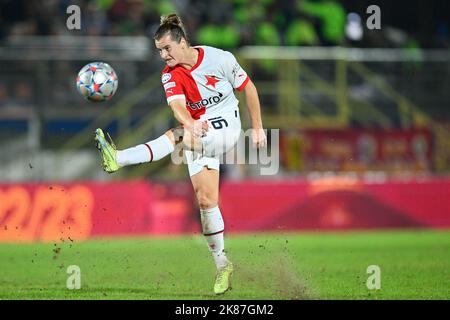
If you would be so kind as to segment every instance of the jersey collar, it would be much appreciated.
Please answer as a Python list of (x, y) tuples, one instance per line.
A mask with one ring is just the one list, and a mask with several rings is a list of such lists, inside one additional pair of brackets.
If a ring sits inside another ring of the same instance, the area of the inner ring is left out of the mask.
[(190, 72), (194, 71), (201, 63), (203, 60), (204, 55), (204, 51), (203, 48), (199, 47), (193, 47), (199, 52), (196, 64), (188, 71)]

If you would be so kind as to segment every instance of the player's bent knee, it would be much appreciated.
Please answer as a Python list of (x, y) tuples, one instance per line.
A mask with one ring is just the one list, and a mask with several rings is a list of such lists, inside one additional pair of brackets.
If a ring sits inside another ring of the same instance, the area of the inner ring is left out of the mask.
[(178, 128), (173, 128), (165, 132), (165, 134), (170, 140), (173, 144), (176, 144), (183, 141), (184, 129), (181, 127), (176, 127)]
[(186, 148), (190, 150), (193, 150), (194, 148), (194, 139), (192, 135), (189, 131), (186, 130), (184, 133), (183, 138), (183, 143)]

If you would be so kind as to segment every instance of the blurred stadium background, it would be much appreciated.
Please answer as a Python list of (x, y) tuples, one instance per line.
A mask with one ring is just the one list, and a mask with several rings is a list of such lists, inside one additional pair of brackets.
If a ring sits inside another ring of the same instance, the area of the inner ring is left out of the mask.
[[(40, 285), (33, 287), (28, 279), (30, 262), (41, 251), (18, 246), (16, 242), (44, 242), (41, 257), (42, 269), (61, 267), (58, 248), (64, 244), (83, 249), (84, 240), (108, 237), (171, 236), (177, 237), (200, 233), (199, 219), (186, 167), (173, 165), (169, 158), (153, 164), (129, 167), (111, 176), (102, 172), (92, 134), (96, 127), (106, 128), (121, 149), (156, 137), (175, 124), (160, 84), (162, 64), (151, 40), (161, 14), (176, 12), (184, 18), (192, 43), (216, 46), (234, 52), (259, 90), (265, 127), (280, 129), (280, 170), (276, 176), (261, 176), (258, 165), (224, 165), (221, 186), (221, 206), (227, 226), (231, 253), (239, 256), (240, 247), (245, 253), (268, 247), (260, 256), (279, 256), (288, 244), (278, 237), (283, 234), (299, 246), (290, 248), (289, 258), (309, 259), (303, 243), (331, 255), (339, 241), (367, 245), (367, 249), (380, 253), (384, 246), (392, 246), (392, 256), (384, 256), (385, 265), (397, 263), (397, 251), (420, 249), (411, 264), (426, 260), (430, 264), (413, 270), (433, 270), (425, 290), (419, 279), (402, 296), (388, 295), (379, 297), (449, 298), (450, 206), (450, 69), (449, 5), (446, 1), (219, 0), (212, 2), (195, 0), (152, 1), (148, 0), (37, 1), (3, 0), (0, 4), (0, 235), (0, 247), (3, 290), (0, 297), (66, 297), (62, 287), (60, 295), (42, 295), (43, 281), (38, 272), (29, 278)], [(119, 90), (111, 101), (99, 105), (83, 100), (76, 90), (75, 77), (80, 68), (90, 61), (105, 61), (113, 66), (119, 76)], [(355, 295), (342, 294), (337, 283), (334, 291), (326, 293), (327, 283), (315, 282), (326, 298), (367, 298), (363, 282)], [(73, 3), (81, 7), (81, 30), (68, 30), (66, 8)], [(368, 30), (366, 7), (374, 4), (381, 8), (381, 30)], [(294, 290), (289, 296), (264, 290), (260, 296), (244, 295), (236, 298), (294, 298), (311, 297)], [(240, 96), (243, 127), (249, 128), (244, 98)], [(127, 242), (111, 252), (112, 256), (137, 244)], [(337, 265), (328, 281), (339, 278), (342, 265)], [(322, 260), (317, 257), (317, 265), (302, 265), (313, 274)], [(360, 259), (363, 279), (369, 259)], [(246, 242), (248, 233), (258, 233), (257, 240)], [(30, 288), (23, 295), (13, 290), (20, 286)], [(161, 298), (193, 298), (197, 296), (168, 295)], [(200, 251), (206, 261), (207, 249), (205, 244)], [(376, 233), (386, 229), (395, 230), (393, 234)], [(292, 282), (289, 274), (279, 286)], [(398, 233), (400, 242), (388, 242)], [(129, 293), (129, 297), (140, 297), (139, 292)], [(361, 235), (348, 239), (357, 230)], [(87, 298), (98, 297), (91, 291)], [(331, 237), (334, 231), (346, 231)]]

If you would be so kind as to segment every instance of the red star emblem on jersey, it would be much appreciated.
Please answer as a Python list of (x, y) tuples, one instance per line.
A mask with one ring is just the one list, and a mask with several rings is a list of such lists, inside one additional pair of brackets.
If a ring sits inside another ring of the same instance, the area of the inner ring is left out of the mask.
[(215, 88), (215, 84), (220, 81), (216, 79), (215, 76), (205, 76), (207, 80), (207, 81), (206, 85), (210, 85)]

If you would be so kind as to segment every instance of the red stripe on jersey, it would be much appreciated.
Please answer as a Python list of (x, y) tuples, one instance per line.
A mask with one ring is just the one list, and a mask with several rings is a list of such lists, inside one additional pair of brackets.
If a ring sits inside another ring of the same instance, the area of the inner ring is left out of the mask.
[(196, 64), (189, 70), (179, 65), (178, 65), (173, 68), (166, 67), (163, 71), (163, 73), (171, 73), (171, 78), (168, 82), (175, 81), (176, 86), (167, 90), (165, 90), (167, 99), (168, 98), (175, 95), (184, 94), (186, 98), (186, 108), (190, 113), (193, 119), (198, 120), (200, 116), (204, 114), (206, 110), (203, 106), (200, 109), (195, 106), (190, 107), (189, 102), (194, 103), (199, 102), (203, 99), (201, 95), (197, 85), (191, 73), (193, 71), (200, 65), (203, 60), (204, 56), (204, 50), (201, 48), (195, 48), (199, 51), (199, 55)]
[(195, 48), (199, 53), (196, 64), (189, 70), (191, 72), (195, 70), (201, 63), (203, 60), (204, 54), (204, 50), (201, 48)]
[(170, 79), (163, 82), (163, 86), (170, 83), (171, 87), (166, 89), (166, 87), (164, 87), (166, 98), (169, 98), (173, 96), (180, 95), (184, 95), (183, 85), (176, 68), (171, 68), (167, 66), (166, 66), (162, 72), (162, 75), (166, 74), (170, 74)]
[(199, 108), (193, 105), (190, 107), (189, 102), (193, 103), (201, 101), (202, 97), (195, 81), (189, 71), (185, 71), (183, 75), (185, 95), (186, 97), (186, 108), (190, 113), (193, 119), (198, 120), (200, 116), (204, 114), (206, 110), (206, 108), (200, 104), (201, 107)]
[(243, 83), (237, 88), (235, 89), (238, 91), (242, 91), (245, 87), (249, 81), (250, 79), (248, 76), (247, 77)]

